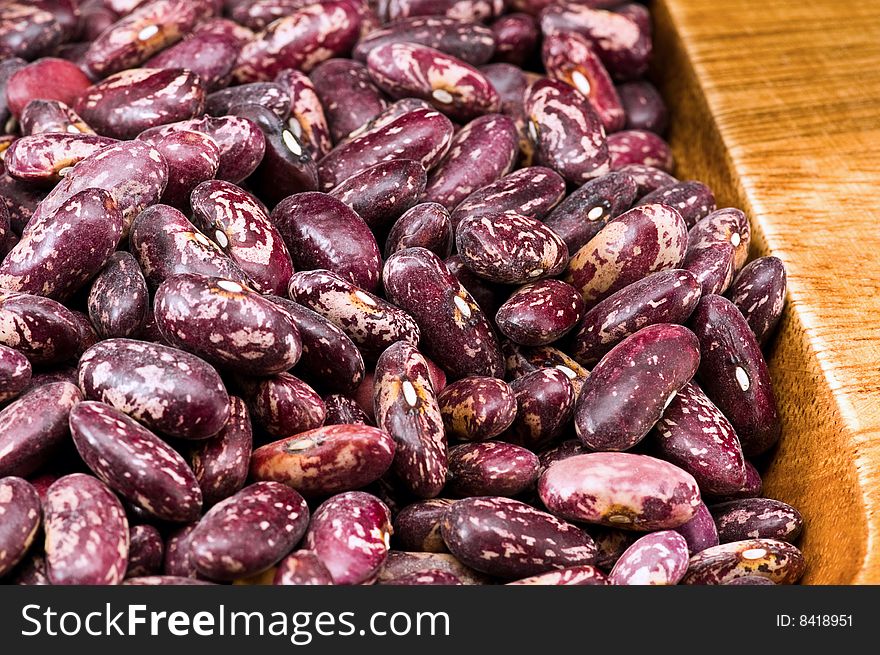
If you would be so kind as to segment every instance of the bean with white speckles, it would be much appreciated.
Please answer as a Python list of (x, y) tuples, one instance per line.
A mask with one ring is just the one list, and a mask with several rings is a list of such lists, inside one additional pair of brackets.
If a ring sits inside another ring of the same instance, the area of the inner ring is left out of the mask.
[(379, 248), (374, 237), (365, 222), (349, 207), (340, 200), (324, 193), (308, 192), (290, 196), (277, 205), (270, 217), (283, 237), (296, 267), (305, 270), (324, 269), (334, 272), (370, 293), (378, 287), (381, 271), (381, 258)]
[(730, 244), (734, 249), (734, 270), (739, 271), (747, 260), (751, 237), (749, 220), (741, 210), (733, 208), (723, 208), (711, 213), (702, 219), (690, 230), (689, 237), (688, 252), (697, 252), (717, 244)]
[(130, 527), (130, 541), (128, 561), (125, 577), (130, 578), (143, 577), (157, 575), (161, 573), (164, 556), (164, 543), (158, 530), (153, 526), (145, 524)]
[(113, 493), (98, 479), (84, 474), (76, 473), (61, 478), (50, 486), (44, 506), (44, 521), (47, 574), (52, 585), (112, 585), (122, 582), (127, 565), (129, 546), (129, 527), (122, 505)]
[(411, 344), (401, 341), (392, 345), (379, 357), (376, 367), (373, 396), (374, 411), (377, 425), (390, 433), (397, 445), (391, 470), (406, 489), (420, 498), (436, 497), (445, 484), (447, 472), (447, 440), (439, 407), (430, 379), (426, 360)]
[(177, 131), (169, 134), (157, 142), (155, 146), (167, 163), (169, 171), (167, 184), (161, 199), (162, 203), (187, 211), (189, 207), (190, 194), (196, 186), (204, 181), (213, 179), (219, 169), (220, 151), (215, 141), (209, 136), (203, 133), (194, 131)]
[(382, 18), (391, 21), (417, 16), (443, 16), (462, 21), (480, 21), (500, 15), (503, 11), (504, 6), (501, 0), (390, 0), (382, 10)]
[(254, 282), (255, 288), (260, 292), (280, 294), (286, 291), (288, 281), (293, 272), (293, 264), (282, 237), (266, 212), (262, 203), (244, 189), (223, 180), (208, 180), (195, 187), (190, 197), (194, 223), (203, 234), (210, 235), (212, 239)]
[(5, 2), (0, 8), (0, 51), (5, 56), (17, 56), (30, 60), (52, 51), (64, 38), (64, 27), (54, 14), (37, 3), (23, 2)]
[(626, 119), (625, 128), (632, 130), (646, 130), (661, 134), (665, 132), (668, 121), (668, 113), (666, 105), (660, 93), (652, 83), (646, 80), (634, 80), (618, 85), (617, 90), (625, 112)]
[(386, 258), (399, 251), (412, 247), (421, 247), (429, 250), (440, 257), (447, 257), (451, 254), (453, 243), (453, 230), (449, 213), (443, 205), (432, 202), (423, 202), (406, 211), (394, 224), (386, 239), (385, 252)]
[(281, 560), (301, 539), (309, 524), (309, 511), (305, 501), (296, 491), (276, 482), (256, 482), (217, 504), (203, 516), (190, 535), (191, 560), (198, 572), (212, 580), (225, 581), (252, 576), (268, 569)]
[(194, 579), (202, 577), (196, 569), (191, 559), (191, 534), (198, 523), (191, 523), (171, 533), (165, 543), (164, 556), (162, 570), (163, 575), (181, 579)]
[(503, 334), (516, 343), (531, 346), (546, 345), (559, 339), (574, 327), (581, 319), (583, 312), (583, 302), (579, 293), (568, 284), (554, 279), (548, 279), (532, 283), (517, 289), (499, 309), (495, 318), (498, 328)]
[(524, 110), (529, 120), (528, 129), (535, 144), (535, 162), (556, 170), (570, 184), (582, 184), (588, 180), (603, 175), (610, 170), (609, 151), (601, 121), (587, 99), (571, 85), (555, 80), (542, 78), (528, 86), (524, 96)]
[(107, 403), (142, 423), (149, 428), (171, 436), (187, 439), (203, 439), (216, 435), (226, 423), (229, 413), (229, 399), (222, 380), (212, 366), (194, 355), (163, 345), (128, 339), (109, 339), (99, 342), (85, 352), (79, 362), (78, 381), (87, 398)]
[(318, 168), (319, 179), (324, 190), (332, 189), (351, 176), (378, 163), (398, 159), (410, 159), (419, 162), (426, 170), (435, 166), (447, 152), (453, 136), (453, 125), (444, 115), (433, 109), (417, 109), (403, 114), (386, 123), (338, 145), (320, 161)]
[(251, 476), (257, 480), (271, 480), (286, 484), (308, 498), (323, 497), (364, 487), (379, 479), (390, 468), (395, 452), (395, 443), (390, 434), (384, 430), (365, 425), (346, 424), (342, 425), (328, 425), (307, 431), (302, 431), (294, 436), (257, 448), (251, 459)]
[(334, 580), (327, 569), (315, 553), (307, 550), (299, 550), (291, 553), (281, 561), (278, 565), (273, 582), (274, 585), (332, 585)]
[(498, 342), (489, 322), (471, 295), (438, 257), (429, 251), (421, 248), (408, 248), (392, 255), (386, 262), (383, 273), (384, 286), (388, 299), (415, 318), (421, 333), (421, 343), (427, 354), (453, 379), (474, 375), (501, 377), (504, 369)]
[(230, 108), (238, 104), (257, 104), (275, 113), (283, 121), (289, 116), (290, 100), (289, 95), (284, 87), (274, 82), (253, 82), (223, 89), (213, 92), (206, 97), (206, 103), (205, 112), (213, 116), (223, 116), (229, 113)]
[(92, 401), (78, 403), (71, 411), (69, 419), (72, 437), (77, 450), (85, 463), (105, 484), (125, 498), (160, 520), (186, 522), (197, 519), (202, 509), (202, 494), (194, 475), (184, 459), (156, 435), (110, 405)]
[(573, 525), (516, 500), (494, 496), (484, 496), (458, 501), (447, 510), (442, 522), (441, 533), (452, 554), (467, 565), (490, 575), (506, 579), (517, 579), (579, 564), (592, 564), (596, 555), (596, 547), (589, 535)]
[(609, 576), (611, 584), (621, 586), (646, 585), (676, 585), (687, 571), (689, 556), (687, 543), (683, 537), (675, 531), (666, 530), (652, 533), (640, 538), (629, 547), (616, 562)]
[(151, 576), (144, 576), (129, 578), (122, 582), (122, 586), (193, 586), (212, 585), (213, 583), (206, 581), (183, 577), (164, 575), (153, 575)]
[(667, 407), (694, 375), (700, 363), (699, 343), (693, 333), (679, 325), (661, 323), (646, 327), (623, 340), (603, 357), (591, 372), (579, 395), (575, 415), (575, 427), (579, 438), (591, 449), (603, 451), (622, 451), (631, 448), (642, 440), (661, 417)]
[(406, 586), (420, 586), (431, 585), (438, 586), (460, 585), (462, 584), (458, 577), (449, 572), (438, 569), (427, 569), (417, 572), (396, 578), (383, 583), (387, 585)]
[(545, 586), (578, 586), (597, 585), (602, 586), (610, 584), (604, 573), (593, 565), (586, 564), (555, 570), (507, 583), (508, 586), (514, 585)]
[(229, 417), (222, 429), (216, 436), (196, 443), (190, 452), (190, 459), (193, 471), (202, 491), (204, 504), (210, 506), (240, 490), (244, 485), (248, 474), (253, 438), (250, 416), (244, 401), (236, 397), (229, 397)]
[(732, 245), (728, 243), (715, 243), (697, 250), (689, 249), (685, 258), (681, 265), (683, 269), (687, 270), (693, 274), (701, 285), (702, 295), (723, 294), (728, 288), (733, 280), (736, 252)]
[(290, 315), (271, 301), (242, 285), (226, 279), (192, 274), (182, 274), (166, 279), (156, 292), (154, 304), (157, 325), (161, 334), (169, 343), (195, 354), (218, 366), (230, 368), (244, 375), (270, 375), (285, 371), (294, 366), (301, 355), (302, 345), (298, 330)]
[(331, 574), (335, 585), (354, 585), (372, 582), (386, 560), (392, 529), (388, 507), (377, 498), (365, 492), (349, 491), (332, 497), (322, 503), (315, 511), (304, 540), (304, 546), (315, 553)]
[(313, 159), (317, 161), (332, 149), (330, 131), (321, 101), (310, 78), (299, 70), (285, 69), (276, 76), (275, 83), (280, 85), (286, 92), (288, 114), (287, 127), (306, 144)]
[(33, 99), (25, 107), (20, 118), (20, 129), (23, 136), (28, 136), (56, 132), (60, 133), (94, 135), (94, 131), (89, 127), (75, 111), (62, 101), (53, 100)]
[(765, 452), (778, 441), (781, 431), (780, 417), (767, 366), (756, 339), (744, 317), (731, 302), (721, 296), (711, 295), (702, 298), (688, 324), (700, 340), (701, 360), (698, 376), (705, 392), (729, 420), (740, 439), (745, 454), (750, 457)]
[(674, 529), (687, 541), (689, 553), (694, 555), (719, 544), (719, 536), (715, 523), (709, 510), (705, 503), (701, 503), (693, 518)]
[(163, 50), (145, 62), (144, 68), (186, 68), (198, 74), (208, 90), (215, 90), (223, 87), (230, 82), (232, 69), (241, 48), (235, 35), (219, 32), (199, 31), (191, 33), (180, 42)]
[(13, 399), (28, 387), (32, 378), (32, 366), (25, 355), (14, 349), (4, 345), (0, 345), (0, 403), (5, 403)]
[(539, 463), (537, 456), (526, 448), (499, 441), (486, 441), (488, 442), (462, 444), (449, 449), (449, 470), (446, 489), (452, 495), (458, 497), (481, 496), (487, 495), (513, 497), (533, 487), (537, 479)]
[(657, 189), (643, 196), (638, 200), (637, 205), (660, 203), (673, 207), (679, 212), (689, 229), (706, 216), (715, 211), (716, 207), (715, 197), (711, 189), (700, 182), (691, 180), (673, 183)]
[(763, 257), (754, 260), (743, 267), (727, 292), (727, 296), (743, 315), (754, 333), (759, 344), (765, 344), (777, 325), (784, 307), (787, 283), (785, 267), (781, 260), (775, 257)]
[(519, 66), (524, 65), (533, 52), (540, 37), (537, 22), (532, 16), (522, 13), (513, 13), (500, 17), (491, 23), (491, 28), (494, 34), (496, 45), (493, 62), (505, 62)]
[(442, 520), (448, 508), (456, 502), (450, 499), (434, 498), (415, 502), (406, 506), (397, 513), (393, 523), (395, 540), (404, 550), (411, 551), (433, 553), (444, 553), (449, 552), (440, 532)]
[(370, 425), (371, 421), (367, 414), (360, 407), (355, 400), (347, 396), (340, 394), (330, 394), (324, 398), (326, 413), (324, 424), (325, 426), (334, 425)]
[(271, 436), (280, 437), (295, 434), (316, 428), (323, 423), (326, 411), (322, 399), (310, 386), (290, 373), (282, 372), (265, 378), (249, 379), (240, 378), (239, 383), (244, 391), (244, 397), (256, 425)]
[(4, 153), (4, 165), (10, 176), (20, 181), (43, 186), (52, 186), (61, 180), (65, 173), (78, 162), (101, 149), (115, 143), (114, 139), (90, 134), (72, 133), (51, 133), (25, 136), (15, 141)]
[(701, 503), (698, 485), (691, 475), (670, 463), (649, 456), (626, 453), (603, 452), (573, 456), (554, 463), (540, 477), (538, 487), (540, 497), (549, 510), (556, 515), (569, 520), (576, 520), (629, 530), (646, 531), (676, 528), (693, 518)]
[(678, 182), (677, 178), (667, 172), (655, 167), (641, 164), (629, 164), (618, 170), (631, 176), (636, 183), (637, 187), (637, 193), (635, 197), (640, 198), (658, 189)]
[(473, 376), (464, 378), (445, 387), (438, 397), (438, 402), (446, 430), (451, 436), (468, 441), (484, 441), (498, 436), (511, 425), (516, 416), (517, 408), (516, 398), (513, 391), (507, 383), (497, 378)]
[(575, 404), (575, 393), (568, 375), (557, 368), (542, 368), (513, 380), (510, 384), (517, 401), (517, 415), (508, 433), (502, 438), (533, 450), (541, 449), (552, 443), (559, 436), (570, 421)]
[(776, 584), (794, 584), (802, 577), (806, 568), (806, 563), (802, 554), (796, 547), (785, 542), (772, 539), (750, 539), (719, 545), (705, 550), (692, 557), (686, 574), (681, 583), (691, 585), (711, 585), (728, 584), (739, 578), (756, 576), (766, 578)]
[(409, 42), (428, 46), (475, 66), (485, 63), (491, 58), (495, 47), (495, 38), (491, 30), (478, 23), (438, 16), (422, 16), (401, 19), (371, 32), (356, 45), (352, 53), (353, 58), (363, 62), (374, 48), (387, 43)]
[[(12, 115), (6, 95), (6, 88), (11, 77), (20, 70), (27, 66), (28, 62), (21, 58), (10, 53), (4, 51), (3, 55), (3, 59), (0, 63), (0, 124), (5, 125)], [(19, 26), (12, 24), (0, 26), (0, 33), (11, 28)]]
[(103, 338), (128, 337), (139, 333), (145, 321), (149, 303), (149, 297), (146, 281), (137, 262), (129, 252), (117, 251), (93, 280), (88, 297), (88, 315), (98, 334)]
[(0, 478), (0, 548), (0, 579), (10, 572), (25, 555), (33, 542), (41, 522), (42, 512), (40, 498), (32, 485), (19, 477)]
[(494, 283), (476, 275), (472, 270), (465, 265), (463, 258), (456, 254), (445, 259), (444, 263), (447, 268), (462, 285), (471, 296), (487, 317), (493, 315), (501, 305), (506, 296), (507, 288), (502, 285)]
[(655, 133), (642, 130), (624, 130), (608, 135), (607, 144), (612, 170), (619, 170), (632, 165), (639, 165), (655, 167), (667, 172), (671, 172), (674, 164), (673, 157), (669, 144)]
[(767, 498), (751, 498), (730, 501), (714, 505), (709, 508), (718, 530), (718, 534), (721, 544), (752, 538), (773, 539), (791, 543), (798, 539), (803, 529), (803, 518), (797, 509), (783, 502)]
[(13, 348), (25, 355), (32, 364), (58, 364), (76, 356), (80, 349), (81, 337), (78, 320), (65, 306), (51, 299), (13, 291), (0, 290), (0, 344)]
[(377, 577), (377, 584), (391, 584), (395, 580), (427, 571), (441, 571), (454, 576), (464, 585), (485, 585), (490, 583), (490, 578), (466, 566), (449, 553), (419, 552), (413, 552), (390, 550), (385, 565), (380, 570)]
[(331, 59), (318, 65), (311, 73), (310, 77), (324, 109), (333, 141), (337, 143), (375, 118), (389, 105), (381, 92), (372, 81), (365, 65), (359, 62), (345, 59)]
[(502, 350), (505, 356), (506, 372), (509, 377), (515, 379), (543, 368), (556, 368), (566, 375), (574, 390), (575, 396), (579, 395), (584, 382), (589, 375), (589, 371), (560, 349), (550, 346), (542, 346), (532, 347), (520, 346), (506, 339), (502, 344)]

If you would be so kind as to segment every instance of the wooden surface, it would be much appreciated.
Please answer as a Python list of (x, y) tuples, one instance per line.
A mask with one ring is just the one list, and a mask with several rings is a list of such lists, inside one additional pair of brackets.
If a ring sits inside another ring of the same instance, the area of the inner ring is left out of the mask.
[(740, 206), (752, 217), (755, 254), (771, 253), (785, 260), (789, 277), (787, 314), (769, 361), (785, 424), (781, 445), (765, 476), (765, 491), (800, 508), (807, 525), (802, 545), (810, 567), (803, 582), (817, 584), (880, 583), (880, 252), (880, 1), (804, 0), (654, 0), (657, 51), (654, 75), (672, 105), (671, 135), (680, 177), (701, 179), (714, 188), (720, 204)]

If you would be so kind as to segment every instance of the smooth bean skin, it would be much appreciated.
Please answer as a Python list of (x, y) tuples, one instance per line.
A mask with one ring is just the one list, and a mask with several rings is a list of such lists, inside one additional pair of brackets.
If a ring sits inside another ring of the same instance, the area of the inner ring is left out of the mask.
[(570, 421), (575, 405), (575, 392), (568, 375), (556, 368), (540, 368), (510, 382), (510, 387), (515, 393), (517, 404), (517, 416), (504, 438), (533, 450), (541, 449), (547, 446), (560, 436)]
[(785, 542), (772, 539), (749, 539), (710, 547), (691, 558), (687, 572), (681, 584), (696, 585), (707, 585), (728, 584), (739, 578), (756, 576), (767, 579), (776, 584), (794, 584), (802, 577), (806, 568), (806, 563), (801, 552), (794, 546)]
[(4, 153), (5, 168), (9, 175), (19, 181), (36, 185), (51, 187), (58, 183), (71, 167), (83, 159), (103, 148), (117, 142), (113, 139), (89, 134), (49, 133), (25, 136), (12, 143)]
[(751, 498), (730, 501), (714, 505), (709, 508), (718, 530), (720, 543), (726, 543), (755, 538), (772, 539), (792, 543), (798, 540), (802, 532), (804, 523), (802, 515), (795, 508), (783, 502), (767, 498)]
[(532, 16), (522, 13), (512, 13), (500, 17), (491, 24), (496, 44), (493, 58), (493, 62), (504, 62), (516, 65), (521, 67), (533, 51), (539, 39), (539, 31), (536, 21)]
[(169, 134), (154, 145), (167, 162), (169, 171), (168, 182), (161, 198), (161, 202), (188, 211), (190, 195), (194, 188), (204, 181), (213, 179), (219, 169), (220, 151), (215, 141), (206, 134), (192, 131), (180, 131)]
[(719, 535), (713, 518), (706, 504), (702, 502), (693, 518), (674, 529), (687, 541), (689, 551), (692, 556), (708, 548), (719, 545)]
[(402, 159), (393, 159), (369, 167), (342, 181), (328, 193), (353, 209), (367, 224), (372, 230), (381, 231), (416, 204), (423, 195), (427, 182), (427, 175), (423, 166), (417, 161)]
[(28, 387), (32, 378), (32, 366), (26, 357), (18, 351), (4, 345), (0, 345), (0, 403), (5, 403), (13, 399)]
[(532, 487), (537, 480), (539, 463), (537, 456), (526, 448), (499, 441), (489, 441), (478, 443), (462, 444), (449, 449), (449, 470), (446, 489), (455, 497), (481, 496), (501, 496), (512, 497)]
[(382, 93), (375, 85), (370, 77), (365, 65), (356, 61), (344, 59), (330, 59), (320, 64), (311, 72), (310, 77), (324, 109), (333, 142), (338, 143), (379, 115), (388, 105)]
[(82, 338), (79, 320), (74, 313), (63, 305), (51, 299), (13, 291), (0, 290), (0, 344), (13, 348), (25, 355), (32, 364), (59, 364), (77, 356), (80, 350)]
[(324, 397), (324, 401), (326, 409), (326, 413), (324, 425), (348, 425), (352, 424), (367, 425), (371, 423), (370, 419), (364, 411), (360, 407), (355, 400), (347, 396), (340, 394), (331, 394)]
[(683, 537), (676, 532), (668, 530), (651, 533), (637, 540), (624, 552), (615, 564), (609, 576), (611, 584), (621, 586), (646, 585), (676, 585), (687, 572), (689, 556), (687, 543)]
[(149, 303), (149, 295), (146, 281), (135, 258), (129, 252), (117, 251), (110, 258), (91, 283), (87, 303), (89, 319), (97, 332), (102, 338), (128, 337), (139, 333), (145, 321)]
[(516, 581), (507, 583), (508, 586), (514, 585), (545, 586), (584, 586), (593, 585), (604, 586), (609, 584), (607, 577), (596, 567), (592, 565), (579, 565), (556, 570), (521, 579)]
[(279, 72), (274, 81), (285, 90), (288, 99), (287, 114), (288, 112), (287, 125), (297, 138), (305, 142), (313, 159), (317, 161), (332, 149), (330, 131), (322, 104), (314, 86), (308, 76), (300, 71), (289, 69)]
[(716, 243), (698, 250), (689, 250), (680, 267), (692, 273), (700, 283), (703, 295), (722, 294), (726, 292), (734, 277), (735, 251), (731, 245), (726, 243)]
[(617, 85), (617, 89), (625, 114), (625, 129), (651, 131), (661, 135), (665, 132), (668, 121), (668, 112), (662, 97), (654, 85), (645, 80), (634, 80)]
[(636, 183), (637, 187), (637, 193), (635, 197), (640, 198), (662, 187), (677, 183), (679, 180), (667, 172), (658, 168), (652, 166), (641, 164), (628, 164), (618, 170), (631, 176)]
[(467, 0), (463, 2), (455, 0), (390, 0), (382, 15), (391, 21), (414, 16), (431, 15), (441, 15), (463, 21), (482, 21), (500, 15), (503, 10), (503, 3), (498, 0)]
[(610, 158), (610, 165), (612, 170), (620, 170), (631, 165), (638, 165), (655, 167), (670, 173), (674, 167), (674, 162), (670, 147), (663, 139), (654, 133), (642, 130), (623, 130), (609, 135), (607, 141), (607, 145)]
[(438, 396), (438, 403), (445, 428), (448, 434), (462, 440), (479, 442), (494, 438), (504, 432), (513, 422), (516, 417), (517, 405), (514, 392), (506, 382), (497, 378), (473, 376), (461, 379), (445, 387)]
[(199, 76), (208, 91), (220, 89), (229, 83), (233, 66), (241, 48), (235, 38), (227, 34), (202, 31), (192, 33), (181, 41), (163, 50), (145, 62), (144, 68), (187, 68)]
[(689, 180), (668, 185), (655, 190), (640, 198), (637, 205), (656, 203), (666, 204), (676, 209), (685, 221), (689, 229), (706, 216), (715, 211), (716, 207), (714, 194), (710, 188), (698, 181)]
[(751, 236), (750, 224), (748, 219), (741, 210), (733, 208), (723, 208), (715, 211), (698, 221), (690, 231), (688, 237), (688, 252), (696, 252), (722, 244), (728, 244), (734, 248), (734, 272), (739, 271), (747, 260)]
[(443, 205), (431, 202), (425, 202), (414, 206), (402, 214), (392, 227), (386, 239), (385, 254), (386, 259), (396, 252), (412, 247), (422, 247), (443, 258), (448, 257), (451, 253), (453, 246), (454, 235), (449, 213)]
[(579, 293), (568, 284), (554, 279), (548, 279), (529, 284), (517, 289), (499, 309), (495, 318), (496, 324), (502, 333), (516, 343), (529, 346), (545, 345), (558, 340), (573, 328), (580, 321), (583, 314), (583, 302)]
[(280, 437), (309, 430), (320, 426), (324, 421), (326, 411), (323, 401), (315, 390), (297, 377), (286, 372), (282, 372), (269, 376), (256, 379), (246, 379), (239, 377), (238, 382), (243, 391), (243, 395), (253, 418), (254, 424), (273, 437)]
[(495, 49), (496, 40), (493, 31), (475, 22), (469, 22), (443, 16), (422, 16), (402, 19), (371, 32), (356, 45), (351, 55), (354, 59), (364, 62), (371, 51), (380, 45), (403, 42), (416, 43), (436, 49), (474, 66), (486, 63), (492, 56)]
[(231, 396), (229, 400), (228, 419), (219, 433), (213, 437), (195, 443), (189, 453), (191, 467), (201, 489), (205, 506), (213, 505), (243, 488), (247, 478), (253, 442), (253, 429), (247, 406), (241, 398)]
[(41, 523), (42, 511), (40, 499), (37, 492), (32, 485), (22, 478), (12, 476), (0, 478), (0, 515), (4, 516), (0, 528), (0, 578), (6, 576), (23, 558), (34, 541)]
[(743, 315), (754, 333), (759, 344), (763, 345), (768, 341), (780, 319), (784, 308), (787, 283), (785, 268), (781, 260), (775, 257), (763, 257), (754, 260), (743, 267), (727, 292), (727, 296)]
[(283, 121), (288, 117), (290, 104), (289, 95), (284, 87), (274, 82), (253, 82), (223, 89), (213, 92), (206, 97), (206, 112), (213, 116), (225, 116), (233, 106), (240, 104), (257, 104), (275, 113)]
[(273, 585), (333, 585), (333, 580), (330, 573), (315, 553), (305, 550), (292, 552), (279, 563), (273, 581)]
[(408, 551), (439, 553), (446, 553), (448, 550), (441, 534), (441, 526), (443, 518), (448, 508), (457, 501), (440, 497), (416, 502), (406, 506), (397, 513), (393, 524), (395, 540), (399, 546)]
[(128, 563), (125, 575), (126, 579), (158, 575), (161, 571), (164, 554), (164, 542), (159, 532), (154, 526), (144, 524), (130, 527), (130, 540)]

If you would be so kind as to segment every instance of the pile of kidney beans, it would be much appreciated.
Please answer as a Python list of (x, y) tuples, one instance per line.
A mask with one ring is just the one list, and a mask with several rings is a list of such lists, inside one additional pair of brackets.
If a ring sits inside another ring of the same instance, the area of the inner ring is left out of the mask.
[(273, 582), (277, 584), (774, 584), (798, 582), (806, 566), (795, 542), (804, 523), (796, 509), (765, 497), (754, 461), (764, 462), (780, 435), (779, 415), (763, 354), (783, 310), (787, 278), (779, 258), (748, 259), (750, 223), (738, 208), (718, 208), (709, 187), (673, 177), (665, 104), (645, 75), (652, 51), (651, 18), (645, 5), (607, 0), (324, 0), (12, 0), (0, 4), (0, 125), (4, 125), (0, 225), (0, 579), (19, 584), (202, 584), (210, 582)]

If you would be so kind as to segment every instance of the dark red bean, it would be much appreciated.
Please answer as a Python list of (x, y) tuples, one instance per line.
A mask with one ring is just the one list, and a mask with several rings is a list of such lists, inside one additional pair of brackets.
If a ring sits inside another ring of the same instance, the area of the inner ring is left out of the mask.
[(377, 584), (388, 584), (397, 579), (403, 578), (426, 571), (441, 571), (458, 579), (462, 585), (483, 585), (490, 584), (490, 579), (486, 576), (463, 564), (451, 554), (445, 553), (423, 552), (409, 552), (390, 550), (385, 565), (380, 570), (377, 577)]
[(497, 441), (457, 445), (449, 451), (449, 473), (446, 487), (449, 493), (457, 497), (478, 496), (500, 496), (513, 497), (533, 487), (538, 477), (539, 462), (537, 456), (529, 450), (513, 444)]
[(408, 551), (440, 553), (449, 552), (441, 535), (441, 523), (448, 508), (457, 501), (440, 498), (435, 498), (416, 502), (405, 507), (396, 515), (393, 526), (395, 539), (401, 547)]
[(331, 135), (334, 142), (338, 142), (362, 126), (368, 123), (384, 110), (388, 104), (382, 93), (375, 85), (369, 75), (366, 66), (358, 62), (344, 59), (332, 59), (318, 65), (312, 72), (310, 77), (326, 113)]
[(667, 172), (671, 172), (673, 168), (673, 159), (670, 147), (663, 139), (654, 133), (642, 130), (624, 130), (608, 135), (607, 146), (610, 157), (611, 170), (620, 170), (631, 165), (645, 165), (658, 168)]
[(283, 559), (278, 565), (273, 582), (274, 585), (333, 585), (332, 576), (316, 554), (310, 551), (303, 550), (293, 552)]
[(620, 169), (620, 172), (624, 172), (631, 176), (636, 183), (637, 187), (637, 193), (636, 198), (641, 197), (655, 190), (679, 182), (676, 178), (668, 173), (658, 168), (641, 164), (630, 164)]
[(125, 577), (130, 578), (143, 577), (157, 575), (161, 573), (164, 555), (164, 542), (158, 530), (153, 526), (144, 524), (130, 527), (130, 541), (128, 562)]
[(0, 403), (4, 403), (16, 397), (29, 386), (32, 376), (32, 367), (25, 355), (5, 345), (0, 345)]
[(519, 344), (532, 346), (549, 344), (561, 338), (579, 322), (583, 314), (583, 302), (579, 293), (568, 284), (554, 279), (548, 279), (526, 285), (516, 290), (500, 308), (495, 318), (499, 330), (510, 339)]
[(701, 220), (690, 230), (688, 248), (688, 252), (698, 252), (705, 249), (722, 244), (729, 245), (734, 248), (734, 271), (740, 270), (747, 260), (751, 238), (750, 225), (748, 219), (742, 211), (734, 208), (724, 208), (713, 212)]
[(412, 247), (421, 247), (429, 250), (440, 257), (448, 257), (451, 253), (453, 245), (453, 230), (449, 213), (443, 205), (431, 202), (417, 204), (407, 211), (396, 221), (388, 235), (385, 247), (385, 254), (386, 258), (399, 251)]
[(617, 91), (623, 106), (626, 120), (625, 128), (631, 130), (645, 130), (661, 134), (665, 132), (668, 120), (668, 112), (662, 97), (654, 85), (646, 80), (636, 80), (623, 83), (617, 86)]
[(244, 401), (236, 397), (230, 397), (228, 418), (224, 426), (216, 436), (197, 442), (189, 454), (193, 472), (202, 491), (204, 505), (210, 506), (240, 490), (245, 484), (248, 472), (253, 440), (250, 416)]
[(428, 46), (475, 66), (487, 63), (495, 50), (495, 37), (492, 31), (480, 24), (441, 16), (420, 16), (399, 20), (371, 32), (356, 45), (352, 53), (353, 58), (365, 62), (371, 50), (387, 43), (409, 42)]
[(115, 139), (85, 134), (49, 133), (26, 136), (15, 141), (4, 153), (4, 161), (7, 172), (16, 180), (35, 185), (51, 187), (58, 183), (70, 170), (75, 164), (105, 147), (115, 143)]
[(730, 501), (714, 505), (709, 508), (718, 530), (720, 543), (728, 543), (748, 539), (773, 539), (792, 543), (797, 541), (803, 529), (803, 518), (797, 509), (783, 502), (767, 498), (752, 498)]
[(681, 584), (698, 585), (709, 585), (728, 584), (739, 578), (765, 577), (775, 584), (795, 584), (805, 572), (806, 564), (803, 555), (797, 548), (785, 542), (771, 539), (748, 539), (709, 548), (691, 558), (687, 572)]
[(716, 206), (714, 194), (710, 188), (698, 181), (682, 181), (662, 187), (638, 199), (637, 205), (656, 203), (666, 204), (676, 209), (685, 221), (689, 230), (700, 220), (714, 211)]
[(451, 436), (468, 441), (483, 441), (498, 436), (512, 424), (516, 416), (517, 406), (514, 392), (503, 380), (487, 377), (466, 377), (445, 387), (438, 397), (438, 402), (446, 430)]
[(255, 423), (264, 431), (274, 437), (278, 437), (295, 434), (316, 428), (323, 423), (325, 416), (325, 408), (322, 399), (310, 386), (293, 375), (283, 372), (268, 377), (256, 379), (247, 379), (239, 378), (239, 384), (244, 391), (244, 396)]
[(681, 266), (693, 274), (701, 286), (703, 295), (722, 294), (727, 290), (733, 279), (736, 253), (734, 247), (727, 243), (715, 243), (698, 250), (689, 250)]
[(161, 198), (161, 202), (187, 211), (189, 207), (190, 195), (195, 187), (204, 181), (213, 179), (219, 169), (220, 151), (215, 141), (208, 135), (193, 131), (173, 132), (154, 144), (167, 164), (169, 171), (167, 185)]
[(568, 376), (557, 368), (542, 368), (511, 381), (510, 386), (515, 394), (518, 406), (517, 417), (511, 427), (510, 432), (503, 437), (532, 450), (544, 449), (556, 439), (570, 422), (575, 403), (575, 392)]
[(284, 88), (288, 97), (288, 114), (287, 126), (300, 141), (306, 144), (313, 159), (317, 161), (332, 149), (330, 131), (321, 101), (312, 82), (306, 74), (296, 70), (288, 69), (280, 72), (275, 78), (275, 82)]
[(6, 87), (6, 99), (9, 109), (13, 116), (19, 118), (26, 105), (34, 99), (59, 101), (71, 106), (83, 91), (91, 85), (91, 81), (79, 67), (68, 61), (52, 57), (46, 57), (35, 61), (13, 73), (8, 79)]
[(217, 90), (230, 82), (232, 70), (240, 50), (239, 42), (232, 36), (227, 34), (204, 31), (192, 32), (188, 37), (174, 45), (163, 50), (145, 62), (144, 68), (186, 68), (199, 75), (207, 90)]
[(283, 121), (288, 117), (290, 105), (290, 99), (286, 89), (279, 84), (271, 82), (253, 82), (223, 89), (214, 92), (207, 96), (205, 110), (209, 114), (213, 116), (220, 116), (227, 115), (231, 107), (241, 104), (257, 104), (275, 113)]
[(687, 543), (690, 555), (694, 555), (719, 544), (718, 532), (711, 514), (707, 506), (702, 502), (693, 518), (676, 528), (675, 531), (682, 535)]
[(57, 364), (76, 357), (80, 349), (81, 337), (79, 321), (70, 309), (51, 299), (17, 292), (0, 290), (0, 344), (16, 349), (23, 354), (34, 364)]
[(492, 61), (509, 63), (519, 66), (523, 66), (534, 51), (539, 38), (538, 24), (532, 16), (522, 13), (511, 13), (497, 19), (491, 25), (496, 45)]
[(64, 36), (64, 28), (51, 11), (46, 10), (38, 4), (11, 1), (0, 5), (0, 51), (3, 57), (9, 56), (20, 57), (30, 60), (50, 52), (56, 46), (60, 44)]
[(36, 490), (31, 484), (19, 477), (2, 477), (0, 481), (0, 516), (4, 517), (0, 525), (0, 578), (6, 576), (23, 558), (34, 541), (41, 522), (42, 511), (40, 499)]
[(355, 400), (341, 394), (330, 394), (324, 398), (326, 413), (324, 425), (369, 425), (371, 422), (368, 416), (360, 407)]
[(754, 260), (743, 267), (728, 291), (727, 296), (745, 317), (759, 344), (765, 344), (773, 332), (781, 316), (785, 303), (787, 280), (784, 264), (777, 257), (763, 257)]
[(598, 569), (591, 565), (580, 565), (547, 572), (508, 583), (508, 585), (541, 585), (564, 586), (609, 585), (608, 578)]

